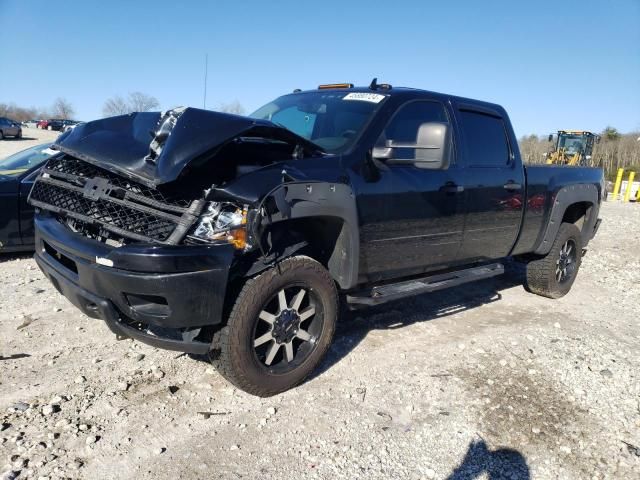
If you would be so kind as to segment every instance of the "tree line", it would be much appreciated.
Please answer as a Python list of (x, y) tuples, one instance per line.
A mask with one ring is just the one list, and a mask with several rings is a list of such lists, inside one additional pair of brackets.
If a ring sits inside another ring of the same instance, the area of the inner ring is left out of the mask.
[[(17, 106), (12, 103), (0, 103), (0, 117), (6, 117), (19, 122), (51, 118), (74, 119), (75, 109), (67, 99), (59, 96), (49, 108), (23, 107)], [(102, 110), (103, 117), (107, 117), (132, 113), (159, 110), (161, 104), (156, 97), (137, 91), (129, 93), (125, 98), (119, 95), (109, 98), (104, 102)], [(245, 114), (245, 109), (239, 101), (235, 100), (228, 103), (221, 103), (213, 110), (240, 115)]]
[(37, 120), (51, 118), (72, 119), (75, 114), (75, 110), (70, 102), (66, 99), (62, 97), (58, 97), (51, 106), (47, 108), (25, 107), (16, 106), (15, 104), (0, 103), (0, 117), (6, 117), (19, 122), (31, 120)]
[[(608, 126), (600, 134), (600, 143), (595, 144), (591, 159), (587, 161), (589, 166), (604, 168), (607, 178), (615, 177), (618, 168), (622, 168), (634, 170), (640, 173), (640, 132), (635, 132), (624, 134), (619, 133), (617, 129)], [(546, 162), (544, 154), (550, 152), (554, 143), (549, 142), (547, 136), (527, 135), (519, 138), (519, 145), (522, 158), (525, 163), (532, 164), (542, 164)]]

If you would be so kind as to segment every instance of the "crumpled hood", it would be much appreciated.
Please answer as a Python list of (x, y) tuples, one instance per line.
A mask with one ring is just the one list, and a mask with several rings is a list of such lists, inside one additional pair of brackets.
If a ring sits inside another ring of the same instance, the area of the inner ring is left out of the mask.
[(180, 108), (165, 112), (142, 112), (102, 119), (81, 124), (60, 136), (56, 142), (57, 148), (63, 152), (111, 171), (130, 177), (150, 186), (155, 186), (176, 180), (187, 165), (193, 162), (209, 160), (218, 148), (237, 137), (246, 136), (255, 136), (275, 139), (302, 145), (312, 149), (318, 149), (314, 144), (286, 129), (265, 120), (193, 108)]

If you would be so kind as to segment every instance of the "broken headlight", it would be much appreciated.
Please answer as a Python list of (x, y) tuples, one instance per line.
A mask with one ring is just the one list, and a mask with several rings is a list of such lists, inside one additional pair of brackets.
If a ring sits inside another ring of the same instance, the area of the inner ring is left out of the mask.
[(240, 207), (234, 204), (222, 202), (210, 202), (198, 221), (190, 236), (194, 239), (206, 242), (227, 241), (239, 249), (244, 249), (248, 246), (247, 241), (246, 222), (247, 224), (247, 206)]

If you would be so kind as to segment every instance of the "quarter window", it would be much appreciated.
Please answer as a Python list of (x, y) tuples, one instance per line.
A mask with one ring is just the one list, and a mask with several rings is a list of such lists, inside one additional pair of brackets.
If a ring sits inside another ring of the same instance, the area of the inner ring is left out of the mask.
[(500, 118), (478, 112), (463, 110), (460, 113), (460, 121), (465, 143), (467, 159), (467, 163), (471, 166), (502, 167), (508, 164), (510, 157), (510, 153), (503, 120)]

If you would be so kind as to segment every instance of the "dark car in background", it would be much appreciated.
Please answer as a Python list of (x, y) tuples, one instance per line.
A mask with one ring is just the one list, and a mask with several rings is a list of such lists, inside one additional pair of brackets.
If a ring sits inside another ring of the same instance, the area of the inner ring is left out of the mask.
[(64, 128), (64, 119), (48, 119), (46, 120), (40, 120), (37, 124), (37, 128), (41, 129), (45, 129), (51, 131), (62, 131)]
[(0, 253), (33, 250), (34, 244), (34, 228), (33, 224), (34, 208), (27, 203), (27, 198), (41, 165), (48, 159), (57, 152), (51, 149), (51, 143), (45, 143), (27, 149), (0, 160)]
[(49, 119), (47, 122), (47, 130), (54, 131), (62, 131), (64, 128), (64, 120), (62, 119)]
[(6, 137), (10, 136), (16, 138), (22, 138), (22, 128), (20, 124), (8, 118), (4, 117), (0, 117), (0, 141)]

